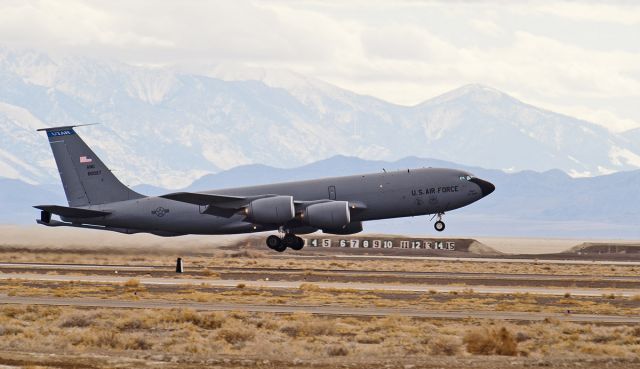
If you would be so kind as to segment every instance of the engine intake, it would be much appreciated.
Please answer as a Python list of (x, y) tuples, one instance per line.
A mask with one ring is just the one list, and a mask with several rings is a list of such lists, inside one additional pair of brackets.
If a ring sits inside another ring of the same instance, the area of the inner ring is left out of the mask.
[(264, 224), (283, 224), (289, 221), (295, 217), (295, 210), (292, 196), (275, 196), (253, 200), (246, 209), (247, 217), (254, 222)]
[(344, 227), (350, 223), (350, 213), (347, 201), (334, 201), (332, 202), (327, 202), (310, 205), (304, 210), (303, 218), (306, 223), (316, 228), (323, 229), (332, 229), (337, 230)]

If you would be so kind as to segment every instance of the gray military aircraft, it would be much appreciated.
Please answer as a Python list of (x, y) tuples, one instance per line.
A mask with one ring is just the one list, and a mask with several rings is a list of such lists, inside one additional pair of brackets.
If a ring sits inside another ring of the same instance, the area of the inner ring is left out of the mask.
[[(325, 233), (346, 235), (361, 232), (362, 221), (433, 214), (437, 219), (434, 226), (438, 232), (446, 229), (442, 217), (444, 213), (470, 204), (492, 193), (495, 189), (494, 185), (461, 170), (430, 168), (367, 174), (198, 192), (177, 192), (155, 197), (142, 195), (122, 184), (74, 130), (75, 126), (39, 129), (46, 132), (60, 175), (69, 206), (39, 205), (34, 207), (41, 210), (41, 216), (37, 223), (48, 226), (65, 226), (114, 231), (128, 234), (149, 233), (161, 236), (176, 236), (190, 234), (235, 234), (279, 230), (283, 237), (271, 235), (266, 239), (267, 247), (280, 252), (288, 249), (301, 250), (305, 242), (295, 234), (306, 234), (321, 230)], [(62, 221), (52, 220), (52, 214), (58, 215)]]

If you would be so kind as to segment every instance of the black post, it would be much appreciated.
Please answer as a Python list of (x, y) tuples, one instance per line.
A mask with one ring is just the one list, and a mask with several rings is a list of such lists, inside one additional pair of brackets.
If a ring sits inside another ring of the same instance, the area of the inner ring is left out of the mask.
[(183, 273), (183, 262), (181, 257), (177, 258), (176, 269), (176, 273)]

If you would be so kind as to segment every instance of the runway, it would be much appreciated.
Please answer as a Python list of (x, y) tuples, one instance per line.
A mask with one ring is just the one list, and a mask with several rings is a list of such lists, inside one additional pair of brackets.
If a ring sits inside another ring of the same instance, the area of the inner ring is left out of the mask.
[(31, 297), (9, 296), (0, 293), (0, 304), (14, 304), (89, 307), (155, 309), (188, 308), (200, 311), (237, 311), (279, 313), (306, 313), (322, 315), (353, 316), (369, 317), (394, 315), (419, 318), (462, 319), (482, 319), (524, 321), (534, 321), (555, 320), (571, 322), (584, 322), (614, 324), (640, 324), (640, 316), (628, 316), (581, 314), (571, 314), (528, 312), (474, 311), (428, 311), (412, 309), (390, 308), (359, 308), (339, 306), (299, 305), (263, 305), (216, 303), (183, 302), (160, 300), (125, 300), (86, 298), (41, 297)]
[[(561, 259), (549, 259), (523, 258), (469, 257), (450, 257), (428, 256), (412, 256), (384, 255), (342, 255), (336, 254), (330, 256), (341, 259), (396, 259), (419, 260), (444, 261), (461, 261), (476, 262), (499, 263), (527, 263), (550, 264), (573, 265), (608, 265), (631, 266), (640, 266), (640, 261), (601, 260), (583, 260)], [(305, 256), (290, 256), (293, 257), (307, 257)]]
[[(562, 296), (568, 293), (574, 296), (584, 296), (597, 297), (607, 294), (615, 294), (616, 296), (627, 297), (637, 296), (640, 292), (638, 289), (589, 288), (575, 287), (567, 287), (563, 288), (540, 286), (489, 286), (475, 285), (471, 286), (461, 285), (426, 284), (361, 283), (357, 282), (350, 283), (336, 282), (312, 282), (315, 286), (328, 289), (343, 289), (350, 290), (422, 292), (429, 293), (433, 292), (448, 293), (452, 292), (465, 293), (472, 289), (474, 293), (487, 294), (534, 294), (539, 295)], [(226, 280), (206, 278), (169, 278), (135, 277), (142, 285), (200, 285), (205, 284), (211, 287), (233, 288), (241, 284), (251, 288), (297, 289), (308, 281), (276, 281), (256, 280), (252, 281), (231, 279)], [(27, 273), (1, 273), (0, 280), (12, 280), (63, 282), (114, 283), (124, 283), (132, 278), (107, 275), (58, 275)]]

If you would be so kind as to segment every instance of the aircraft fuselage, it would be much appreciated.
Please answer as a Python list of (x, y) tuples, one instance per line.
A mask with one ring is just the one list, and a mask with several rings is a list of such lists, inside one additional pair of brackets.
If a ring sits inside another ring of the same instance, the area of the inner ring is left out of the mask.
[[(463, 180), (469, 173), (454, 169), (424, 168), (418, 169), (338, 177), (246, 187), (213, 190), (202, 192), (219, 195), (244, 196), (267, 194), (292, 196), (297, 201), (313, 201), (323, 199), (342, 201), (347, 201), (358, 208), (351, 213), (352, 222), (443, 213), (471, 204), (484, 196), (480, 185), (469, 180)], [(117, 228), (130, 229), (132, 233), (139, 231), (160, 231), (177, 234), (224, 234), (257, 232), (278, 229), (279, 225), (256, 224), (246, 220), (245, 214), (236, 214), (228, 218), (204, 213), (204, 206), (189, 204), (160, 197), (145, 197), (143, 198), (85, 207), (88, 209), (106, 211), (112, 213), (103, 217), (84, 219), (63, 218), (67, 221), (87, 223)], [(304, 226), (294, 220), (290, 225), (295, 228)]]

